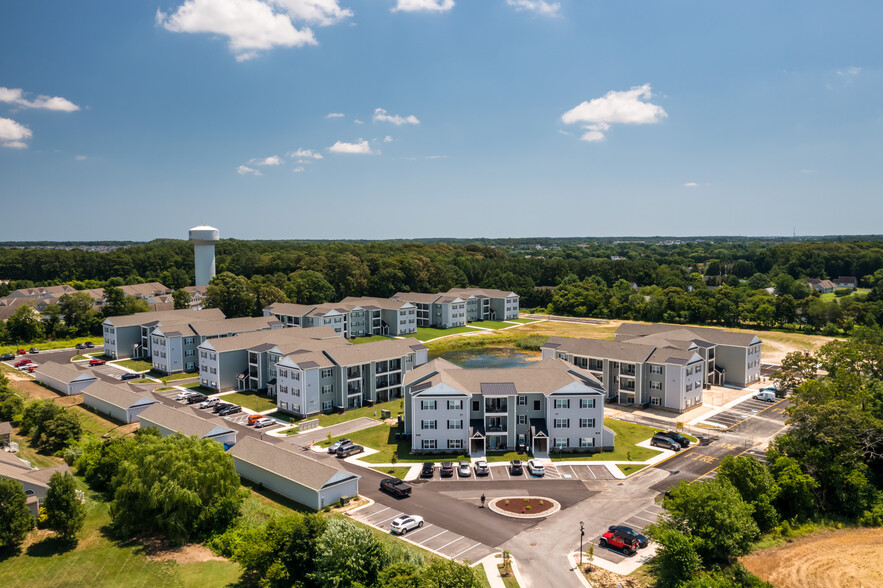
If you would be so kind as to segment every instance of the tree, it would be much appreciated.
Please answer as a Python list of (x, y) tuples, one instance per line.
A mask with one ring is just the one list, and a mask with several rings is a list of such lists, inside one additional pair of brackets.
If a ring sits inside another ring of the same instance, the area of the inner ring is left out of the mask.
[(818, 488), (819, 484), (813, 477), (803, 472), (797, 460), (769, 451), (768, 456), (771, 462), (770, 470), (776, 481), (779, 491), (774, 504), (777, 510), (784, 519), (789, 520), (795, 517), (802, 519), (810, 518), (815, 513), (815, 494)]
[(702, 567), (702, 561), (696, 550), (691, 537), (672, 528), (652, 526), (647, 531), (659, 545), (659, 547), (652, 563), (657, 583), (660, 588), (675, 588), (696, 575)]
[(816, 366), (817, 360), (810, 355), (806, 355), (800, 352), (789, 352), (782, 361), (780, 369), (775, 372), (772, 377), (777, 389), (785, 392), (794, 390), (808, 379), (814, 378), (816, 374)]
[(176, 434), (163, 438), (146, 438), (135, 445), (130, 456), (121, 464), (113, 480), (114, 498), (111, 504), (111, 516), (114, 527), (126, 537), (142, 532), (161, 533), (173, 543), (185, 543), (193, 537), (226, 527), (237, 514), (243, 498), (239, 477), (233, 465), (233, 461), (219, 442)]
[(55, 472), (50, 479), (46, 498), (43, 503), (46, 512), (48, 528), (54, 531), (64, 540), (70, 542), (76, 542), (76, 535), (82, 528), (85, 518), (85, 507), (76, 494), (76, 487), (74, 478), (70, 474)]
[(34, 519), (26, 504), (27, 498), (22, 485), (16, 480), (0, 478), (0, 549), (17, 549), (35, 525)]
[(420, 588), (421, 582), (421, 570), (416, 565), (404, 562), (400, 562), (389, 565), (379, 573), (377, 581), (378, 588)]
[(313, 577), (320, 586), (334, 588), (342, 588), (351, 586), (356, 583), (370, 585), (384, 566), (385, 561), (382, 545), (369, 529), (361, 527), (343, 519), (334, 519), (329, 521), (325, 530), (319, 539), (316, 563), (317, 570)]
[(722, 459), (718, 469), (718, 478), (727, 481), (735, 487), (744, 501), (751, 505), (754, 509), (753, 516), (761, 532), (765, 532), (773, 528), (779, 521), (778, 513), (773, 505), (777, 498), (779, 490), (774, 478), (767, 467), (754, 457), (746, 456), (736, 457), (729, 455)]
[(34, 307), (27, 303), (19, 306), (6, 321), (7, 340), (19, 343), (25, 343), (38, 340), (43, 338), (45, 333), (41, 318), (39, 313)]
[(83, 328), (87, 320), (89, 312), (93, 310), (93, 300), (91, 296), (85, 292), (75, 292), (62, 295), (59, 299), (58, 305), (61, 311), (64, 322), (73, 330), (78, 333), (83, 334), (89, 332)]
[(482, 585), (477, 576), (475, 570), (467, 565), (461, 564), (449, 559), (438, 558), (432, 560), (430, 564), (424, 568), (421, 578), (424, 586), (428, 588), (478, 588)]
[(180, 289), (173, 292), (174, 308), (177, 310), (182, 309), (186, 309), (190, 308), (191, 296), (186, 290)]
[(319, 514), (293, 514), (272, 518), (262, 526), (249, 528), (243, 535), (237, 546), (232, 559), (238, 562), (243, 569), (261, 579), (263, 584), (273, 587), (291, 586), (295, 578), (305, 586), (317, 586), (310, 577), (316, 570), (317, 542), (326, 528), (326, 519)]
[(119, 287), (108, 285), (103, 291), (105, 302), (102, 310), (105, 317), (118, 316), (122, 316), (132, 314), (126, 298), (126, 294)]
[(333, 300), (335, 296), (335, 292), (334, 288), (321, 273), (309, 270), (302, 270), (289, 275), (289, 282), (285, 288), (285, 293), (290, 301), (299, 304), (318, 304)]
[(229, 318), (251, 316), (255, 303), (254, 299), (249, 291), (247, 281), (244, 277), (235, 275), (229, 272), (224, 272), (214, 277), (207, 289), (205, 304), (206, 308), (218, 308)]

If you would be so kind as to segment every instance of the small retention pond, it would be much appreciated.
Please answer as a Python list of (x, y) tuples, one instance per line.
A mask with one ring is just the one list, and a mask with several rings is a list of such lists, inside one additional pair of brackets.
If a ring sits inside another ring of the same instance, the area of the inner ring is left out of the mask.
[(470, 349), (435, 352), (429, 352), (429, 360), (443, 358), (464, 368), (500, 368), (521, 367), (542, 359), (541, 352), (525, 350), (511, 347), (486, 347)]

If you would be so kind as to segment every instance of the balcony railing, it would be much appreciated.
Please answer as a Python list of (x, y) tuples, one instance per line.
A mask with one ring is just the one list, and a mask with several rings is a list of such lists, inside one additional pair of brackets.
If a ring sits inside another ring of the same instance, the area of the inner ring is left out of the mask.
[(507, 402), (486, 402), (485, 407), (485, 413), (507, 413)]

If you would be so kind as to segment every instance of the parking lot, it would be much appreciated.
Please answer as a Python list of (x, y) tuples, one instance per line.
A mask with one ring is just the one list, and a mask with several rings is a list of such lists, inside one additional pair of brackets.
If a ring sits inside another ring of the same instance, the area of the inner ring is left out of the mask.
[[(420, 547), (431, 550), (453, 559), (460, 560), (467, 559), (471, 562), (476, 562), (497, 551), (491, 547), (438, 526), (427, 520), (422, 528), (413, 530), (401, 537), (405, 540)], [(389, 533), (390, 524), (395, 518), (406, 513), (396, 508), (385, 506), (379, 502), (352, 512), (352, 518)]]
[[(618, 524), (622, 526), (626, 526), (642, 533), (645, 527), (656, 522), (658, 515), (665, 511), (662, 507), (656, 504), (652, 504)], [(626, 556), (616, 549), (610, 548), (603, 548), (599, 546), (600, 537), (590, 539), (597, 545), (593, 556), (614, 563), (619, 563), (632, 557), (648, 555), (648, 550), (655, 551), (655, 547), (652, 543), (647, 547), (639, 550), (637, 554), (633, 556)]]
[(718, 426), (725, 430), (733, 427), (749, 418), (753, 417), (763, 411), (771, 412), (767, 409), (773, 409), (782, 403), (785, 399), (779, 399), (773, 403), (757, 400), (750, 398), (724, 411), (714, 415), (701, 422), (713, 426)]

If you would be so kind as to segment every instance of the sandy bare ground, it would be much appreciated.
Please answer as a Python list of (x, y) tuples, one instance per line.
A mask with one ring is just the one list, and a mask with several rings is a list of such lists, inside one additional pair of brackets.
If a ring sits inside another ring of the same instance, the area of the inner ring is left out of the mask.
[(883, 586), (883, 529), (847, 529), (820, 533), (800, 538), (790, 543), (758, 552), (743, 558), (742, 562), (749, 571), (778, 588), (866, 588)]
[(174, 561), (178, 563), (186, 563), (212, 561), (225, 561), (225, 558), (216, 555), (209, 549), (201, 544), (189, 544), (178, 547), (171, 547), (160, 541), (145, 541), (144, 546), (145, 554), (148, 559), (158, 561)]

